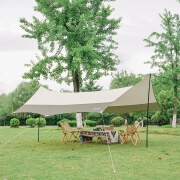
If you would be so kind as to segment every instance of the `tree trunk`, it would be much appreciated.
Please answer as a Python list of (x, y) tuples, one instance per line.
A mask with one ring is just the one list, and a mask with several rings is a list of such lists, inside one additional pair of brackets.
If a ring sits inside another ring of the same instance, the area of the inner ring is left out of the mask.
[[(73, 82), (74, 92), (79, 92), (80, 87), (79, 86), (79, 79), (78, 72), (77, 71), (73, 71), (72, 73), (73, 77)], [(83, 127), (82, 122), (82, 114), (80, 113), (76, 113), (77, 128), (80, 129), (84, 128)]]
[(85, 117), (86, 113), (86, 112), (84, 112), (82, 113), (82, 117), (84, 124), (84, 128), (86, 125)]
[(144, 119), (142, 115), (142, 121), (141, 119), (142, 123), (142, 127), (144, 127)]
[(125, 125), (128, 125), (128, 119), (126, 115), (125, 120)]
[(174, 90), (174, 110), (172, 123), (172, 127), (175, 128), (176, 128), (177, 112), (177, 85), (175, 85)]
[(79, 78), (78, 73), (79, 72), (75, 71), (73, 73), (73, 82), (74, 92), (79, 92), (80, 87), (79, 86)]
[(76, 113), (76, 115), (77, 127), (78, 129), (82, 129), (83, 128), (82, 121), (82, 114), (80, 113)]

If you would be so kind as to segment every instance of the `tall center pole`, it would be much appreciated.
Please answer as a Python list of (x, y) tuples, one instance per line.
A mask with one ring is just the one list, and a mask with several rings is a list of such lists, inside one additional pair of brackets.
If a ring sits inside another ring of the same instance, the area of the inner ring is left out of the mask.
[(39, 141), (39, 131), (40, 119), (40, 115), (39, 113), (39, 117), (38, 130), (38, 143)]
[(149, 103), (150, 89), (151, 75), (150, 73), (149, 78), (149, 82), (148, 95), (148, 99), (147, 112), (147, 120), (146, 133), (146, 147), (148, 147), (148, 125), (149, 121), (148, 123), (149, 111)]

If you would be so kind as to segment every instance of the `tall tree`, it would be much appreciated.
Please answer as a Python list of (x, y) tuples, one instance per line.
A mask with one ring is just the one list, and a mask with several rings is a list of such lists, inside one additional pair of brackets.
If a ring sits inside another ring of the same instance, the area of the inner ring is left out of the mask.
[(173, 116), (172, 127), (176, 127), (177, 111), (177, 102), (178, 90), (180, 83), (180, 26), (179, 15), (177, 14), (173, 15), (168, 11), (166, 9), (164, 14), (159, 16), (162, 18), (161, 25), (162, 29), (163, 28), (164, 32), (160, 33), (156, 32), (153, 32), (148, 38), (144, 40), (148, 44), (147, 47), (155, 47), (154, 55), (152, 56), (151, 61), (145, 62), (151, 64), (153, 69), (153, 67), (158, 67), (160, 72), (165, 76), (161, 79), (165, 78), (164, 83), (171, 83), (174, 91), (174, 109)]
[[(10, 112), (13, 112), (19, 108), (30, 99), (39, 88), (41, 86), (38, 81), (32, 80), (34, 81), (27, 82), (23, 82), (19, 84), (15, 90), (8, 95), (10, 100), (10, 110), (11, 108)], [(43, 86), (47, 88), (49, 87), (45, 86)]]
[(97, 91), (101, 91), (103, 87), (98, 85), (94, 85), (97, 83), (91, 80), (90, 81), (85, 83), (83, 87), (80, 89), (82, 93), (83, 92)]
[(132, 86), (139, 82), (139, 81), (145, 76), (140, 74), (138, 75), (136, 77), (136, 75), (132, 73), (130, 74), (127, 73), (127, 71), (122, 71), (121, 73), (119, 72), (113, 76), (113, 78), (110, 85), (110, 89), (122, 88), (123, 87)]
[[(128, 74), (126, 70), (125, 71), (119, 72), (113, 76), (113, 78), (110, 85), (110, 89), (114, 89), (121, 88), (129, 86), (132, 86), (139, 82), (145, 75), (140, 74), (136, 76), (136, 75), (132, 73), (130, 74)], [(128, 116), (131, 114), (126, 113), (124, 114), (125, 118), (125, 124), (127, 124), (128, 118)], [(142, 112), (136, 112), (132, 115), (138, 114), (142, 114)]]
[(4, 94), (3, 93), (0, 97), (0, 125), (4, 125), (5, 127), (5, 119), (6, 115), (10, 113), (9, 102), (10, 102), (9, 99), (8, 95)]
[[(1, 121), (3, 121), (5, 122), (6, 117), (11, 113), (12, 113), (19, 108), (30, 99), (33, 95), (38, 89), (41, 85), (36, 81), (32, 81), (28, 82), (23, 82), (19, 84), (15, 90), (7, 95), (6, 94), (2, 94), (0, 97), (0, 124), (2, 124)], [(24, 117), (28, 115), (25, 113), (17, 113), (19, 114), (14, 114), (10, 116), (16, 117), (22, 119), (20, 118)], [(43, 87), (47, 88), (49, 87), (45, 86)]]
[[(79, 90), (81, 90), (81, 92), (86, 92), (97, 91), (101, 91), (103, 87), (98, 85), (95, 85), (95, 82), (93, 80), (89, 80), (91, 81), (85, 83), (83, 87)], [(82, 118), (84, 122), (84, 126), (86, 126), (86, 123), (85, 118), (86, 112), (83, 112), (82, 114)]]
[(42, 51), (43, 58), (39, 58), (39, 63), (33, 63), (29, 73), (25, 73), (24, 78), (38, 78), (42, 75), (45, 79), (50, 78), (59, 83), (63, 81), (69, 84), (73, 81), (74, 92), (79, 92), (83, 81), (90, 79), (94, 80), (99, 78), (104, 75), (107, 75), (109, 71), (115, 70), (115, 66), (120, 62), (112, 51), (117, 48), (117, 44), (111, 36), (116, 35), (121, 19), (113, 19), (109, 17), (113, 11), (109, 6), (105, 6), (104, 2), (109, 2), (114, 0), (39, 0), (35, 0), (37, 5), (34, 10), (41, 13), (45, 19), (41, 20), (33, 16), (33, 22), (31, 23), (24, 18), (20, 18), (21, 27), (28, 33), (21, 37), (28, 38), (37, 39), (38, 47)]

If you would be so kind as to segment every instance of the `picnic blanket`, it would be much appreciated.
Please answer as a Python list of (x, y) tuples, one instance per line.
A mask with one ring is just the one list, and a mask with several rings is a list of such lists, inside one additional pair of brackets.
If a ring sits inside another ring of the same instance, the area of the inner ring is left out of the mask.
[(120, 142), (119, 133), (118, 131), (109, 131), (110, 139), (111, 139), (111, 143), (116, 143)]
[(86, 138), (84, 137), (92, 137), (90, 138), (97, 137), (101, 137), (101, 138), (105, 137), (107, 140), (107, 144), (115, 143), (119, 143), (120, 141), (119, 132), (117, 131), (81, 131), (79, 137), (79, 138), (82, 144), (84, 142)]

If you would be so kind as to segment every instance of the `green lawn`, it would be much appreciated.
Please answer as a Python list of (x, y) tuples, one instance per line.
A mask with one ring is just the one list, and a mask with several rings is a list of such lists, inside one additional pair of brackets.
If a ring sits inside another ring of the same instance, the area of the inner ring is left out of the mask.
[[(149, 127), (149, 147), (146, 149), (145, 134), (145, 128), (141, 129), (143, 133), (140, 133), (142, 144), (132, 145), (132, 143), (126, 144), (114, 144), (110, 145), (116, 173), (113, 172), (108, 146), (104, 140), (104, 143), (98, 142), (97, 144), (93, 143), (86, 143), (82, 144), (78, 142), (71, 143), (64, 141), (64, 143), (60, 142), (63, 135), (59, 127), (45, 127), (40, 129), (40, 143), (37, 142), (37, 128), (32, 128), (22, 127), (18, 128), (0, 127), (0, 179), (14, 180), (16, 179), (20, 180), (31, 179), (78, 179), (110, 179), (114, 180), (119, 179), (139, 179), (174, 180), (179, 179), (180, 173), (180, 135), (180, 127), (175, 129), (163, 127)], [(3, 146), (2, 145), (21, 132), (24, 132)], [(175, 135), (164, 135), (165, 134), (177, 134)], [(159, 131), (163, 135), (158, 135)]]

